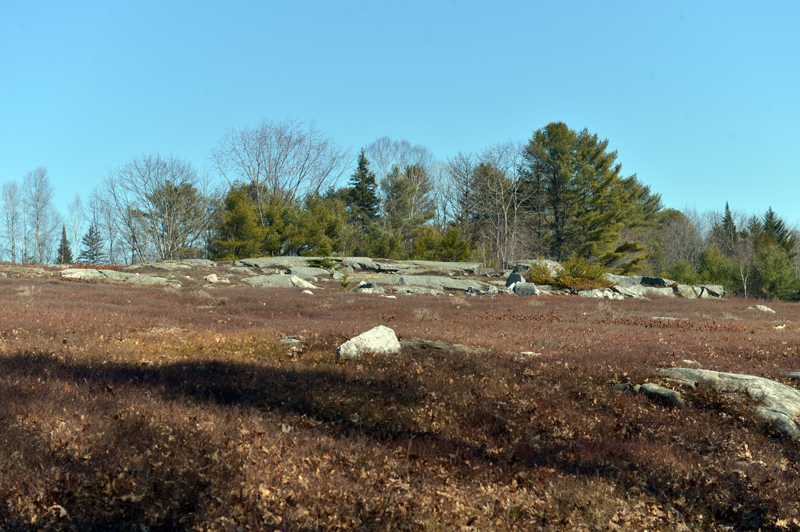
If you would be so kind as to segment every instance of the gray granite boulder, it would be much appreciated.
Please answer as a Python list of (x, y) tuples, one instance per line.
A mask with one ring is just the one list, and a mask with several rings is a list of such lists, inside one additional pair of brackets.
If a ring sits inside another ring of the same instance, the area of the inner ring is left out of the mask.
[(211, 260), (205, 259), (184, 259), (179, 262), (194, 267), (201, 267), (210, 268), (216, 266), (216, 262)]
[(62, 277), (72, 279), (93, 280), (109, 282), (158, 286), (180, 286), (179, 283), (162, 277), (145, 275), (141, 275), (137, 273), (114, 271), (116, 270), (103, 270), (87, 269), (69, 268), (60, 271), (59, 276)]
[(523, 275), (528, 274), (526, 273), (530, 271), (530, 264), (520, 263), (516, 263), (513, 268), (512, 273), (520, 274)]
[(513, 290), (515, 295), (522, 296), (536, 296), (541, 295), (541, 291), (538, 288), (536, 284), (532, 283), (516, 283)]
[(361, 282), (352, 290), (359, 293), (366, 293), (381, 294), (385, 293), (384, 287), (368, 282)]
[(638, 387), (638, 393), (645, 395), (651, 399), (662, 403), (668, 406), (683, 407), (685, 406), (685, 402), (679, 392), (653, 383), (645, 383)]
[(620, 300), (625, 298), (620, 294), (615, 292), (608, 288), (602, 288), (598, 289), (595, 289), (579, 291), (578, 294), (580, 297), (598, 299), (605, 299)]
[(516, 272), (512, 272), (506, 280), (505, 285), (507, 288), (518, 283), (523, 283), (527, 282), (525, 278), (520, 274)]
[(711, 285), (705, 284), (703, 285), (696, 285), (695, 288), (699, 288), (703, 291), (697, 296), (700, 298), (723, 298), (727, 296), (722, 285)]
[(313, 279), (313, 282), (316, 282), (317, 278), (323, 276), (330, 276), (331, 272), (323, 268), (303, 266), (294, 266), (289, 268), (289, 274), (305, 279)]
[(366, 257), (343, 257), (341, 261), (342, 266), (358, 270), (369, 270), (381, 272), (396, 272), (402, 269), (406, 269), (402, 266), (390, 261), (384, 261), (376, 260)]
[(629, 286), (617, 285), (610, 288), (615, 292), (623, 296), (624, 297), (636, 299), (645, 299), (645, 294), (646, 288), (639, 285), (631, 285)]
[(435, 289), (417, 286), (412, 286), (407, 285), (403, 286), (394, 286), (394, 293), (398, 295), (429, 295), (440, 296), (444, 294), (444, 291)]
[(282, 287), (287, 288), (291, 287), (312, 288), (319, 288), (314, 285), (296, 276), (288, 275), (261, 275), (259, 276), (249, 277), (242, 280), (243, 282), (255, 287), (262, 287), (266, 288), (277, 287)]
[(373, 282), (381, 284), (417, 286), (439, 290), (453, 290), (466, 291), (471, 287), (479, 291), (486, 291), (489, 285), (483, 282), (452, 277), (440, 276), (418, 275), (386, 275), (388, 276), (372, 279)]
[(478, 275), (483, 274), (483, 264), (478, 262), (453, 262), (433, 261), (411, 260), (400, 261), (403, 264), (421, 267), (426, 269), (435, 270), (454, 271)]
[(400, 353), (401, 349), (401, 345), (398, 340), (394, 331), (386, 326), (378, 326), (349, 340), (341, 345), (336, 352), (341, 358), (356, 358), (365, 353), (374, 353), (382, 355), (391, 355)]
[(293, 267), (299, 267), (308, 266), (310, 260), (314, 260), (314, 257), (302, 257), (280, 256), (274, 257), (265, 257), (241, 259), (233, 263), (234, 266), (254, 267), (261, 269), (272, 269), (277, 268), (287, 270)]

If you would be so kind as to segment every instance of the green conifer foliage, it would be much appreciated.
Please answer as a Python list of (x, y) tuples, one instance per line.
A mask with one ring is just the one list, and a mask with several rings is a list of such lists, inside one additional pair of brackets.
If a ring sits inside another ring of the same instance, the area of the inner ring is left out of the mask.
[(369, 168), (369, 161), (365, 155), (363, 147), (360, 153), (357, 168), (350, 180), (350, 187), (347, 199), (347, 206), (351, 223), (364, 230), (377, 219), (379, 202), (377, 195), (377, 186), (375, 174)]
[(761, 247), (766, 247), (770, 244), (776, 244), (791, 257), (794, 245), (792, 234), (783, 221), (770, 207), (763, 217), (763, 221), (761, 227)]
[(634, 255), (628, 262), (633, 264), (645, 260), (641, 248), (619, 240), (624, 225), (641, 224), (660, 208), (660, 198), (651, 194), (635, 180), (635, 176), (628, 178), (620, 177), (621, 165), (616, 162), (617, 152), (608, 150), (609, 141), (600, 139), (586, 130), (576, 131), (559, 122), (554, 122), (535, 132), (525, 149), (522, 173), (528, 187), (529, 202), (534, 219), (541, 220), (543, 240), (548, 246), (547, 255), (561, 261), (574, 254), (628, 271), (635, 268), (625, 264), (617, 264), (625, 255)]
[(106, 259), (103, 250), (103, 243), (102, 238), (94, 222), (90, 226), (87, 232), (83, 237), (81, 241), (82, 248), (79, 255), (78, 260), (80, 262), (94, 264), (101, 264)]
[(66, 230), (64, 225), (62, 225), (62, 235), (60, 244), (58, 249), (56, 253), (56, 263), (61, 264), (71, 264), (73, 261), (71, 246), (67, 238)]
[(215, 258), (226, 260), (233, 260), (257, 256), (261, 251), (265, 233), (264, 228), (259, 225), (258, 216), (247, 186), (241, 185), (234, 185), (229, 191), (224, 200), (224, 210), (221, 223), (217, 230), (218, 237), (215, 241)]

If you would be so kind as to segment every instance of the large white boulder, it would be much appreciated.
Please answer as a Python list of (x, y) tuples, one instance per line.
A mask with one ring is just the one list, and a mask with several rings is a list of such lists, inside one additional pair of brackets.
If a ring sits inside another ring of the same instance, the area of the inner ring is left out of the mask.
[(401, 346), (393, 330), (385, 326), (378, 326), (353, 338), (342, 344), (337, 350), (337, 354), (343, 358), (356, 358), (368, 352), (384, 355), (389, 355), (398, 354), (401, 350)]

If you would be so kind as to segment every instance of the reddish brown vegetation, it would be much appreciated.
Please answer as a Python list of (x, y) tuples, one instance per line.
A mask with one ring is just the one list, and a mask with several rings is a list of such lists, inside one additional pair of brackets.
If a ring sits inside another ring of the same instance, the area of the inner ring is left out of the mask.
[[(49, 279), (4, 279), (0, 281), (0, 501), (0, 529), (151, 530), (653, 530), (798, 529), (800, 491), (799, 446), (753, 420), (743, 404), (699, 388), (683, 411), (666, 408), (639, 396), (611, 390), (617, 382), (653, 380), (652, 369), (696, 360), (709, 369), (749, 373), (788, 382), (782, 373), (800, 369), (797, 304), (774, 304), (777, 316), (745, 309), (750, 302), (678, 300), (603, 302), (574, 298), (398, 297), (397, 301), (328, 287), (309, 296), (297, 290), (230, 287), (166, 289), (65, 282)], [(381, 323), (395, 329), (401, 338), (418, 337), (491, 349), (490, 355), (469, 355), (427, 350), (407, 351), (397, 357), (339, 361), (333, 352), (340, 342)], [(277, 342), (282, 335), (303, 335), (304, 348), (292, 351)], [(654, 316), (682, 318), (686, 321), (652, 320)]]

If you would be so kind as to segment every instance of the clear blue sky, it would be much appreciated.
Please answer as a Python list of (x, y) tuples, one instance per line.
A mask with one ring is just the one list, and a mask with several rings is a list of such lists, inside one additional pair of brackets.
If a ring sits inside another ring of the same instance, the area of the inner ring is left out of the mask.
[(261, 118), (315, 120), (321, 131), (355, 150), (383, 136), (425, 145), (441, 160), (507, 140), (524, 140), (553, 120), (609, 138), (626, 175), (634, 173), (671, 207), (722, 210), (727, 200), (733, 208), (760, 215), (770, 206), (791, 225), (800, 225), (798, 155), (800, 151), (800, 3), (792, 1), (593, 2), (351, 1), (136, 2), (7, 1), (0, 3), (0, 181), (17, 180), (37, 166), (47, 166), (62, 213), (77, 191), (84, 198), (113, 169), (140, 155), (157, 153), (182, 157), (201, 171), (226, 128), (255, 125)]

